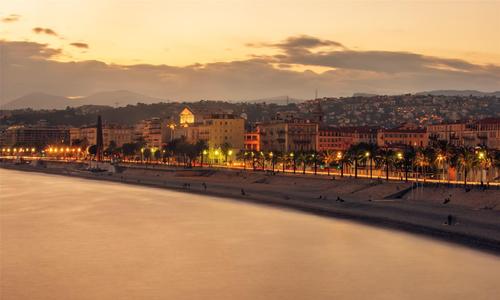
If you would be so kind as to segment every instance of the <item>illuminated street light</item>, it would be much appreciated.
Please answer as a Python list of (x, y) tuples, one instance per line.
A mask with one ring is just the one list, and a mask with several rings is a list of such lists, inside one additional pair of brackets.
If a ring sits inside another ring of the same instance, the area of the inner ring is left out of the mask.
[(367, 151), (365, 154), (366, 157), (369, 157), (370, 156), (370, 152)]
[(479, 152), (478, 155), (479, 159), (484, 159), (485, 155), (484, 152)]
[(233, 152), (232, 150), (229, 150), (228, 153), (229, 156), (231, 156)]
[(403, 154), (400, 152), (397, 153), (397, 158), (400, 159), (404, 158), (403, 157)]
[(208, 151), (207, 153), (207, 150), (203, 150), (203, 155), (207, 155)]

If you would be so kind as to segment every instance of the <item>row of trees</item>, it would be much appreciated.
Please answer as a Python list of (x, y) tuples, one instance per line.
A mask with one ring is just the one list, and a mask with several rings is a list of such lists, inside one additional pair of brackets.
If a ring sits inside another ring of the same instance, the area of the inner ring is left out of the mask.
[[(432, 177), (451, 180), (449, 175), (452, 171), (460, 175), (466, 185), (471, 172), (500, 168), (500, 151), (491, 150), (484, 147), (457, 147), (445, 141), (437, 141), (427, 147), (413, 147), (409, 146), (396, 150), (383, 147), (379, 147), (375, 144), (362, 143), (353, 145), (345, 152), (333, 151), (317, 152), (313, 151), (285, 152), (240, 151), (237, 155), (238, 160), (242, 162), (246, 169), (250, 163), (252, 169), (270, 170), (275, 171), (278, 166), (284, 171), (292, 169), (294, 174), (298, 170), (305, 174), (308, 167), (315, 175), (319, 168), (324, 169), (330, 174), (331, 170), (337, 170), (342, 177), (347, 172), (357, 178), (360, 170), (364, 170), (371, 179), (376, 172), (378, 177), (383, 176), (388, 180), (391, 174), (398, 174), (407, 181), (410, 176), (424, 179)], [(147, 148), (145, 141), (141, 140), (131, 143), (127, 143), (118, 148), (112, 140), (105, 150), (106, 156), (120, 156), (127, 159), (135, 159), (150, 162), (154, 160), (169, 163), (173, 162), (180, 163), (186, 166), (191, 166), (197, 162), (206, 163), (208, 156), (208, 145), (203, 140), (193, 144), (183, 139), (175, 139), (162, 148), (158, 149)], [(227, 162), (232, 151), (230, 144), (224, 144), (216, 152), (221, 158), (220, 162)], [(88, 152), (95, 155), (92, 151), (93, 145)]]
[[(500, 168), (500, 152), (481, 147), (456, 147), (446, 141), (440, 141), (428, 147), (414, 147), (408, 146), (398, 150), (380, 147), (375, 144), (362, 143), (353, 145), (345, 152), (337, 151), (314, 152), (316, 151), (286, 153), (274, 151), (268, 153), (253, 151), (242, 151), (239, 156), (246, 166), (249, 161), (254, 169), (260, 168), (275, 171), (276, 164), (281, 164), (283, 170), (291, 168), (295, 174), (299, 167), (304, 175), (308, 167), (316, 174), (319, 167), (327, 170), (329, 175), (331, 169), (338, 170), (343, 177), (346, 170), (351, 170), (357, 179), (360, 169), (364, 170), (371, 179), (377, 170), (379, 177), (382, 172), (388, 181), (391, 173), (400, 173), (407, 182), (410, 174), (424, 180), (429, 177), (446, 179), (450, 179), (449, 175), (452, 170), (461, 173), (465, 186), (471, 172), (475, 170), (488, 170), (492, 168)], [(481, 181), (488, 179), (481, 177)]]

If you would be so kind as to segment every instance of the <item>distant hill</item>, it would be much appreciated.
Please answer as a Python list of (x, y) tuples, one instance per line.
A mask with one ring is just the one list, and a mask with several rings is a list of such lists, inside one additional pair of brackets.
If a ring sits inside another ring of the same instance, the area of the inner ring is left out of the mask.
[(266, 103), (271, 104), (286, 105), (290, 103), (299, 103), (305, 101), (301, 99), (291, 98), (287, 96), (278, 96), (276, 97), (263, 98), (259, 99), (248, 100), (245, 102), (252, 103)]
[(6, 104), (1, 106), (2, 109), (10, 109), (31, 108), (36, 110), (41, 109), (59, 109), (64, 108), (69, 105), (71, 100), (65, 97), (53, 95), (42, 93), (31, 93), (16, 99)]
[(471, 96), (478, 97), (493, 96), (500, 97), (500, 91), (490, 92), (483, 92), (475, 90), (434, 90), (430, 91), (427, 91), (416, 93), (418, 95), (424, 95), (445, 96)]
[(123, 90), (116, 91), (108, 91), (96, 93), (89, 96), (75, 99), (42, 93), (31, 93), (16, 99), (1, 106), (1, 109), (14, 109), (31, 108), (36, 110), (43, 109), (63, 109), (69, 106), (72, 107), (76, 107), (85, 105), (118, 106), (134, 105), (138, 103), (150, 103), (161, 102), (161, 99)]

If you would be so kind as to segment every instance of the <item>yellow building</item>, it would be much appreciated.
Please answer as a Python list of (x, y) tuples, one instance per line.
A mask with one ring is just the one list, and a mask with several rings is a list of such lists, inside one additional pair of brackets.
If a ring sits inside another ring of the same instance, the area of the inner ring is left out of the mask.
[(186, 107), (180, 112), (179, 117), (179, 123), (182, 125), (190, 124), (194, 124), (195, 122), (195, 118), (196, 118), (194, 113), (190, 108)]
[[(203, 115), (195, 115), (192, 110), (186, 108), (181, 111), (179, 116), (180, 124), (174, 131), (174, 138), (185, 138), (187, 142), (194, 144), (200, 140), (204, 141), (208, 144), (207, 158), (215, 162), (220, 162), (224, 160), (227, 153), (227, 160), (231, 161), (235, 160), (236, 155), (240, 150), (244, 149), (244, 125), (245, 121), (243, 118), (227, 113), (215, 113)], [(226, 154), (222, 154), (225, 148), (228, 150)]]

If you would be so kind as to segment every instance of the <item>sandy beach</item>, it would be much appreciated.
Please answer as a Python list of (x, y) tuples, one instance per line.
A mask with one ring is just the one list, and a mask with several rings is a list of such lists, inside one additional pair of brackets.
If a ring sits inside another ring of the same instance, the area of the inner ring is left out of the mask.
[[(98, 180), (105, 180), (123, 183), (158, 187), (191, 193), (216, 196), (290, 208), (316, 214), (344, 218), (374, 225), (399, 229), (459, 243), (468, 246), (494, 252), (500, 254), (500, 190), (493, 188), (486, 190), (475, 188), (467, 192), (461, 187), (446, 187), (431, 185), (412, 189), (411, 183), (397, 182), (387, 182), (380, 180), (358, 179), (320, 176), (286, 175), (246, 171), (174, 168), (158, 167), (122, 167), (115, 173), (93, 173), (85, 170), (85, 165), (49, 162), (45, 166), (2, 164), (3, 168), (40, 172)], [(453, 215), (453, 226), (446, 225), (448, 215)]]

